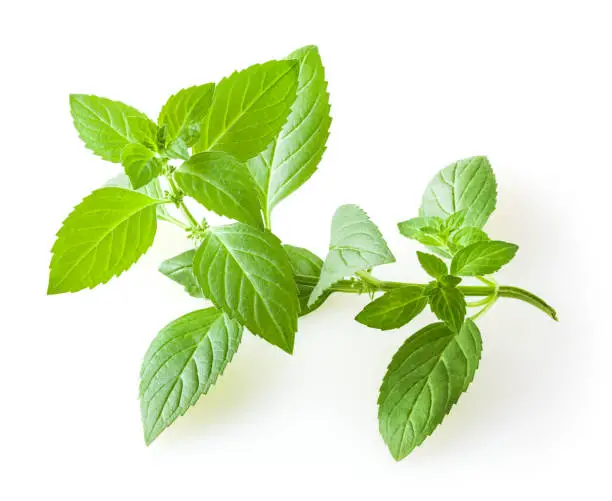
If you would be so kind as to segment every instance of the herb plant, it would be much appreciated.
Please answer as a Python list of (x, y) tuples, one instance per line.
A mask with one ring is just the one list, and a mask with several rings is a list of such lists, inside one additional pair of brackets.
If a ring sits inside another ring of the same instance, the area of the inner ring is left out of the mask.
[[(398, 223), (401, 234), (426, 246), (428, 252), (417, 252), (418, 261), (432, 280), (423, 284), (382, 281), (370, 274), (374, 267), (396, 261), (377, 227), (357, 205), (342, 205), (332, 218), (330, 249), (324, 261), (309, 250), (284, 243), (271, 231), (271, 211), (314, 174), (325, 149), (331, 118), (323, 65), (316, 47), (308, 46), (293, 53), (286, 59), (255, 65), (214, 83), (184, 88), (169, 98), (155, 122), (139, 111), (123, 103), (89, 95), (71, 95), (70, 104), (75, 126), (86, 147), (104, 159), (122, 165), (126, 173), (86, 197), (64, 221), (52, 250), (48, 294), (74, 292), (105, 283), (133, 265), (152, 246), (159, 220), (184, 228), (192, 243), (184, 252), (161, 263), (160, 272), (184, 287), (187, 294), (213, 304), (173, 320), (158, 333), (145, 355), (140, 377), (140, 397), (144, 437), (147, 445), (208, 392), (238, 350), (244, 328), (290, 354), (293, 350), (299, 317), (317, 310), (333, 292), (378, 295), (356, 317), (357, 322), (382, 331), (404, 327), (428, 306), (439, 320), (410, 336), (394, 356), (383, 379), (378, 400), (380, 431), (395, 460), (405, 457), (436, 428), (472, 381), (481, 356), (482, 340), (475, 321), (501, 298), (521, 299), (556, 319), (556, 312), (540, 298), (518, 287), (499, 285), (491, 276), (515, 257), (517, 245), (489, 238), (483, 227), (496, 205), (496, 180), (486, 157), (462, 159), (441, 170), (428, 185), (417, 217)], [(207, 209), (237, 222), (212, 228), (205, 219), (196, 219), (186, 202), (186, 196)], [(479, 310), (469, 317), (470, 308)]]

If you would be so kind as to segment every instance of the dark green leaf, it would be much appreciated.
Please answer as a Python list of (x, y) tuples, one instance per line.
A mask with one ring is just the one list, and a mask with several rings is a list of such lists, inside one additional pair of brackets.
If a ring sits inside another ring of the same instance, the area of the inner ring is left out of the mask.
[(106, 160), (117, 163), (121, 162), (121, 152), (127, 145), (135, 143), (142, 144), (152, 149), (156, 148), (157, 126), (146, 115), (123, 103), (91, 95), (72, 94), (70, 98), (71, 111), (75, 126), (81, 138), (89, 149)]
[(358, 322), (370, 327), (382, 330), (386, 330), (395, 329), (401, 327), (409, 322), (414, 318), (424, 309), (427, 304), (428, 300), (423, 294), (423, 287), (419, 286), (406, 286), (397, 289), (393, 289), (377, 299), (369, 303), (355, 318)]
[(480, 360), (482, 349), (482, 342), (479, 330), (469, 318), (457, 335), (441, 323), (431, 324), (409, 337), (392, 359), (382, 384), (378, 401), (379, 409), (378, 415), (380, 432), (394, 458), (399, 461), (405, 457), (428, 437), (442, 421), (472, 381)]
[(208, 229), (195, 256), (193, 270), (205, 296), (211, 300), (216, 306), (238, 320), (253, 333), (258, 335), (289, 353), (293, 350), (299, 307), (296, 288), (289, 260), (279, 241), (273, 234), (242, 223)]
[(457, 252), (451, 264), (451, 274), (461, 276), (474, 276), (491, 274), (496, 272), (504, 265), (511, 261), (515, 255), (518, 249), (517, 245), (501, 241), (482, 241), (470, 245)]
[(455, 287), (450, 287), (442, 285), (434, 290), (432, 295), (429, 298), (430, 306), (432, 311), (437, 317), (448, 325), (450, 329), (458, 332), (464, 321), (466, 313), (466, 303), (463, 293)]
[(206, 151), (224, 151), (243, 161), (250, 159), (264, 150), (279, 133), (286, 121), (296, 96), (298, 73), (298, 61), (269, 61), (269, 62), (252, 66), (223, 79), (216, 87), (213, 100), (209, 113), (203, 123), (200, 138), (194, 146), (193, 153)]
[[(324, 293), (316, 302), (312, 307), (308, 307), (308, 301), (313, 290), (319, 278), (323, 264), (323, 260), (310, 251), (306, 249), (285, 244), (283, 247), (288, 255), (297, 287), (300, 306), (300, 316), (303, 316), (313, 311), (323, 304), (330, 294), (329, 292)], [(298, 276), (303, 282), (298, 281)]]
[(448, 269), (446, 264), (439, 258), (433, 255), (417, 251), (418, 260), (425, 271), (433, 278), (438, 279), (443, 276), (448, 274)]
[(367, 270), (378, 265), (390, 263), (396, 261), (376, 225), (372, 222), (364, 211), (355, 205), (344, 205), (338, 208), (332, 219), (331, 240), (328, 254), (324, 263), (320, 279), (312, 293), (308, 304), (312, 306), (324, 292), (336, 282), (359, 271)]
[(194, 155), (179, 168), (174, 174), (174, 178), (181, 189), (207, 208), (221, 215), (258, 227), (263, 227), (259, 197), (254, 183), (245, 165), (227, 153), (221, 152), (205, 152)]
[(492, 170), (486, 157), (472, 157), (454, 163), (440, 171), (429, 184), (424, 195), (420, 212), (420, 216), (438, 216), (445, 218), (461, 210), (466, 210), (464, 225), (482, 227), (496, 206), (496, 181)]
[(160, 264), (159, 271), (172, 280), (184, 286), (186, 292), (191, 296), (197, 298), (203, 298), (204, 296), (193, 272), (193, 261), (195, 254), (195, 250), (191, 249), (164, 261)]
[(193, 312), (176, 319), (159, 332), (147, 351), (142, 365), (140, 379), (140, 390), (141, 412), (145, 442), (149, 445), (160, 433), (188, 410), (202, 395), (207, 393), (233, 357), (240, 343), (243, 329), (239, 323), (213, 307)]
[(126, 270), (140, 258), (152, 244), (156, 231), (156, 205), (160, 202), (135, 191), (109, 187), (96, 190), (79, 204), (64, 221), (52, 250), (53, 256), (51, 261), (48, 294), (54, 294), (77, 291), (104, 283)]

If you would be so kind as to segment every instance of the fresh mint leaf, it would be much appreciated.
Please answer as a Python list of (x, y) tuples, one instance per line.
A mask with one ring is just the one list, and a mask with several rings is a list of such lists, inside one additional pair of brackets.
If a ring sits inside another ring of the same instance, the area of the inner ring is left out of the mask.
[(286, 121), (296, 96), (298, 73), (298, 61), (289, 60), (257, 64), (224, 79), (217, 85), (210, 110), (202, 125), (200, 138), (193, 147), (194, 154), (205, 151), (224, 151), (244, 162), (262, 152), (279, 133)]
[[(137, 191), (154, 199), (161, 200), (165, 198), (165, 195), (158, 178), (154, 179), (149, 183), (141, 188), (135, 189), (133, 187), (128, 176), (122, 173), (110, 179), (105, 183), (104, 187), (114, 187)], [(168, 221), (170, 217), (170, 214), (167, 209), (167, 204), (158, 204), (156, 208), (157, 216), (158, 219)]]
[(441, 320), (447, 324), (451, 330), (458, 332), (463, 324), (466, 314), (466, 304), (464, 295), (460, 290), (453, 286), (447, 286), (440, 284), (440, 286), (434, 289), (432, 295), (428, 298), (432, 312)]
[(323, 293), (336, 282), (359, 271), (365, 271), (375, 266), (394, 262), (395, 259), (377, 227), (362, 209), (355, 205), (343, 205), (337, 209), (332, 219), (331, 236), (329, 251), (325, 260), (319, 281), (312, 293), (308, 304), (312, 306)]
[(188, 160), (190, 157), (189, 149), (185, 141), (180, 138), (176, 138), (165, 148), (164, 153), (165, 156), (173, 159)]
[(221, 215), (258, 227), (263, 227), (259, 197), (253, 180), (244, 164), (225, 152), (203, 152), (193, 156), (180, 167), (174, 174), (174, 178), (181, 189), (207, 208)]
[(323, 65), (316, 46), (307, 46), (292, 53), (288, 58), (299, 62), (298, 87), (297, 96), (287, 120), (279, 135), (269, 144), (266, 150), (248, 161), (247, 165), (258, 185), (262, 196), (262, 205), (267, 221), (273, 207), (307, 181), (315, 171), (325, 149), (331, 123), (329, 97)]
[(300, 316), (303, 316), (313, 311), (323, 304), (330, 294), (329, 292), (324, 293), (310, 308), (308, 305), (308, 301), (315, 286), (320, 277), (323, 264), (323, 260), (310, 251), (303, 248), (285, 244), (283, 247), (288, 256), (296, 283), (298, 292), (298, 298), (300, 305)]
[(464, 227), (450, 234), (449, 244), (457, 250), (477, 242), (488, 240), (488, 235), (481, 229), (474, 227)]
[(504, 265), (511, 261), (515, 255), (518, 249), (517, 245), (501, 241), (481, 241), (470, 245), (462, 249), (455, 255), (451, 264), (451, 274), (461, 276), (474, 276), (491, 274), (496, 272)]
[(89, 149), (106, 160), (117, 163), (121, 162), (121, 152), (127, 145), (136, 143), (155, 149), (157, 132), (157, 126), (145, 115), (139, 111), (121, 102), (90, 95), (72, 94), (70, 98), (71, 111), (75, 126), (81, 138)]
[(456, 287), (463, 280), (459, 277), (458, 277), (451, 275), (445, 275), (439, 279), (440, 284), (447, 287)]
[(141, 412), (145, 441), (148, 446), (165, 429), (197, 402), (200, 396), (207, 393), (232, 359), (240, 343), (243, 329), (239, 323), (214, 308), (207, 308), (190, 313), (175, 320), (162, 329), (151, 344), (146, 354), (142, 365), (140, 377), (140, 392)]
[(48, 294), (72, 292), (102, 284), (126, 270), (140, 258), (152, 244), (156, 231), (156, 206), (160, 201), (130, 190), (109, 187), (96, 190), (82, 201), (71, 213), (64, 222), (57, 235), (57, 239), (52, 249), (53, 256), (51, 261)]
[(121, 162), (125, 169), (125, 171), (131, 182), (132, 188), (137, 189), (143, 187), (157, 177), (162, 173), (163, 164), (153, 151), (140, 144), (133, 143), (128, 145), (122, 150), (121, 157)]
[(414, 448), (420, 445), (439, 425), (472, 381), (480, 361), (482, 349), (482, 341), (479, 330), (469, 318), (457, 335), (440, 322), (427, 326), (408, 338), (392, 359), (382, 384), (378, 401), (379, 410), (378, 415), (380, 432), (394, 458), (400, 460), (407, 456)]
[(459, 211), (452, 214), (444, 221), (444, 228), (447, 232), (451, 232), (460, 228), (464, 225), (467, 213), (466, 209)]
[(438, 279), (443, 276), (448, 274), (448, 268), (446, 264), (439, 258), (431, 254), (421, 252), (417, 251), (418, 259), (423, 269), (433, 278)]
[[(172, 144), (176, 140), (188, 147), (193, 145), (198, 139), (200, 132), (200, 125), (206, 116), (212, 102), (215, 84), (210, 83), (208, 84), (194, 86), (181, 90), (169, 98), (163, 107), (158, 118), (158, 125), (167, 127), (167, 142), (173, 150)], [(180, 145), (178, 151), (181, 151), (182, 145)]]
[(194, 259), (193, 270), (205, 296), (211, 300), (216, 306), (238, 320), (254, 334), (258, 335), (287, 352), (292, 354), (299, 310), (296, 285), (294, 281), (290, 262), (280, 242), (273, 234), (242, 223), (213, 228), (207, 231)]
[(172, 280), (184, 286), (186, 292), (191, 296), (197, 298), (203, 298), (204, 296), (193, 272), (193, 262), (195, 254), (195, 250), (191, 249), (162, 262), (159, 267), (160, 272)]
[(387, 330), (400, 328), (409, 322), (419, 314), (424, 309), (428, 302), (427, 297), (423, 295), (423, 286), (405, 286), (388, 291), (384, 295), (369, 303), (355, 318), (356, 321), (370, 327), (382, 330)]
[(472, 157), (454, 163), (440, 171), (429, 184), (423, 197), (420, 212), (420, 216), (438, 216), (444, 218), (462, 210), (466, 211), (464, 222), (466, 226), (482, 227), (495, 208), (496, 202), (496, 183), (494, 174), (486, 157)]

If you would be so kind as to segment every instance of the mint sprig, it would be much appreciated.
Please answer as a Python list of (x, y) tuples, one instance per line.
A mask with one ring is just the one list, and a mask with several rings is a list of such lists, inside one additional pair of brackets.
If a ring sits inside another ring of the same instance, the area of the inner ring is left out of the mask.
[[(124, 172), (85, 198), (65, 219), (52, 250), (48, 294), (73, 292), (103, 284), (130, 268), (154, 243), (158, 221), (170, 223), (185, 231), (185, 251), (162, 262), (158, 270), (197, 300), (213, 304), (174, 319), (155, 336), (141, 366), (140, 399), (145, 442), (149, 444), (211, 389), (238, 349), (244, 328), (287, 353), (293, 353), (299, 318), (319, 309), (334, 293), (367, 294), (371, 300), (354, 319), (366, 326), (386, 332), (409, 324), (428, 308), (439, 320), (410, 335), (394, 356), (383, 379), (378, 401), (380, 432), (394, 458), (402, 459), (434, 431), (473, 379), (481, 356), (483, 342), (475, 321), (502, 298), (520, 299), (557, 319), (555, 310), (534, 294), (514, 286), (500, 285), (492, 275), (514, 259), (518, 245), (490, 238), (483, 228), (497, 203), (497, 183), (488, 159), (481, 156), (460, 160), (441, 170), (426, 187), (417, 216), (398, 224), (401, 234), (424, 245), (429, 252), (416, 252), (426, 280), (419, 283), (380, 280), (372, 271), (396, 260), (377, 226), (357, 204), (339, 206), (332, 219), (329, 250), (324, 260), (306, 248), (291, 245), (272, 233), (272, 210), (311, 177), (322, 161), (331, 122), (329, 98), (322, 60), (316, 47), (307, 45), (283, 59), (253, 65), (219, 81), (181, 89), (164, 103), (156, 123), (136, 109), (120, 102), (85, 94), (71, 95), (70, 107), (75, 126), (86, 147), (102, 158), (122, 166)], [(215, 227), (193, 211), (195, 206), (235, 221)]]

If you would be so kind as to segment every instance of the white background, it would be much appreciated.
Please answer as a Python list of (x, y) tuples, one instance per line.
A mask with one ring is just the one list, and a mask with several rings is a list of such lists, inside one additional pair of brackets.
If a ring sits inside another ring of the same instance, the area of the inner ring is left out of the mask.
[[(2, 190), (0, 378), (1, 498), (6, 500), (211, 499), (560, 499), (609, 499), (610, 401), (610, 189), (612, 123), (611, 14), (606, 1), (361, 2), (305, 1), (79, 1), (15, 1), (2, 5), (0, 37), (2, 56), (0, 107)], [(377, 390), (392, 354), (416, 326), (385, 333), (368, 329), (352, 320), (367, 297), (334, 297), (316, 313), (302, 320), (293, 358), (249, 334), (218, 386), (148, 448), (143, 444), (137, 397), (138, 373), (142, 356), (155, 333), (166, 323), (200, 305), (156, 271), (157, 263), (189, 246), (179, 231), (162, 223), (153, 249), (125, 275), (89, 292), (45, 297), (49, 251), (60, 223), (75, 204), (119, 170), (86, 151), (72, 127), (68, 93), (92, 93), (124, 101), (154, 116), (168, 95), (185, 86), (219, 80), (233, 70), (287, 54), (305, 44), (318, 44), (326, 67), (332, 104), (332, 133), (320, 169), (303, 188), (276, 208), (273, 227), (283, 240), (325, 254), (332, 212), (342, 203), (359, 203), (382, 229), (399, 262), (377, 271), (384, 278), (426, 280), (413, 255), (418, 246), (398, 235), (395, 223), (415, 215), (424, 186), (437, 170), (460, 157), (488, 154), (500, 183), (498, 207), (487, 228), (491, 236), (521, 244), (516, 260), (500, 273), (501, 282), (526, 287), (551, 302), (559, 310), (560, 324), (522, 303), (503, 300), (480, 322), (485, 353), (474, 383), (435, 434), (403, 462), (394, 463), (377, 431)]]

